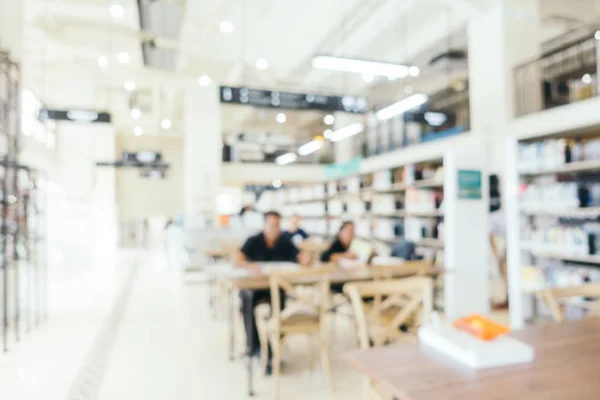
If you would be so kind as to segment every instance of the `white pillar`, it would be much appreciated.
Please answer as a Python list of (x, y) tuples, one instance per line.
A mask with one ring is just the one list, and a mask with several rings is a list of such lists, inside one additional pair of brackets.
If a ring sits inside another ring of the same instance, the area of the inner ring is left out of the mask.
[(22, 57), (24, 37), (24, 9), (26, 0), (0, 0), (0, 51), (10, 51), (12, 61), (20, 61)]
[[(358, 155), (355, 154), (354, 137), (351, 137), (334, 143), (334, 158), (336, 163), (344, 163), (349, 161)], [(332, 126), (333, 131), (336, 131), (357, 122), (362, 122), (364, 118), (363, 117), (341, 112), (334, 113), (335, 119), (333, 127)], [(366, 134), (364, 132), (359, 134), (360, 135)]]
[(496, 0), (485, 14), (470, 21), (468, 27), (469, 77), (470, 93), (471, 125), (472, 131), (483, 134), (487, 145), (490, 173), (502, 174), (504, 163), (505, 138), (509, 134), (507, 124), (515, 115), (514, 67), (538, 56), (540, 51), (540, 25), (538, 0)]
[(59, 183), (62, 188), (62, 201), (61, 218), (63, 222), (61, 227), (62, 257), (63, 263), (70, 266), (93, 265), (97, 262), (104, 263), (112, 259), (115, 253), (117, 236), (116, 225), (115, 170), (110, 167), (96, 167), (96, 161), (115, 161), (115, 127), (109, 124), (80, 124), (68, 122), (63, 122), (58, 125), (60, 177)]
[(207, 87), (196, 86), (188, 88), (184, 100), (184, 121), (183, 125), (184, 133), (184, 204), (185, 226), (190, 227), (201, 227), (214, 224), (216, 213), (216, 200), (220, 190), (222, 177), (222, 148), (221, 113), (218, 86), (211, 85)]

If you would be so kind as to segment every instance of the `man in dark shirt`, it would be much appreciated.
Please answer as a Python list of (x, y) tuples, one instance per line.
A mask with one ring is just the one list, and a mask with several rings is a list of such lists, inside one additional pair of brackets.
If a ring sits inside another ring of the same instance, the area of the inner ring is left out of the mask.
[[(237, 267), (249, 269), (253, 273), (261, 273), (260, 262), (290, 262), (307, 265), (311, 262), (304, 253), (300, 253), (291, 241), (281, 234), (281, 215), (274, 211), (269, 211), (264, 216), (264, 227), (263, 232), (249, 238), (235, 256), (234, 261)], [(270, 290), (244, 290), (239, 293), (242, 301), (243, 315), (249, 354), (256, 354), (260, 347), (254, 314), (254, 309), (259, 303), (270, 302)], [(282, 294), (281, 306), (284, 307), (285, 298)]]

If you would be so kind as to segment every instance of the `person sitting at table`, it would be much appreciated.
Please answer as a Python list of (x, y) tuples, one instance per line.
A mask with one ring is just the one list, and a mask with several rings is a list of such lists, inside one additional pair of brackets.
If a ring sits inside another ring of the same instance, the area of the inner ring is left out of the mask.
[(349, 250), (355, 235), (355, 224), (351, 221), (344, 221), (342, 224), (336, 237), (330, 246), (321, 256), (321, 261), (325, 263), (339, 263), (339, 261), (343, 259), (354, 260), (358, 260), (358, 255)]
[[(259, 263), (270, 262), (290, 262), (305, 265), (310, 265), (310, 259), (296, 248), (289, 238), (281, 234), (281, 215), (275, 211), (270, 211), (264, 214), (264, 224), (263, 231), (256, 235), (249, 237), (242, 247), (234, 257), (234, 264), (238, 267), (247, 269), (256, 274), (261, 274), (261, 269)], [(254, 313), (255, 307), (261, 303), (270, 302), (271, 298), (269, 289), (261, 290), (242, 290), (240, 294), (242, 305), (242, 310), (248, 349), (250, 355), (258, 355), (260, 346)], [(271, 373), (270, 354), (266, 374)], [(281, 307), (284, 308), (285, 296), (281, 296)]]
[(297, 246), (309, 237), (308, 233), (305, 232), (300, 226), (301, 218), (298, 214), (294, 214), (291, 218), (290, 222), (290, 226), (288, 230), (284, 232), (284, 236), (288, 238)]

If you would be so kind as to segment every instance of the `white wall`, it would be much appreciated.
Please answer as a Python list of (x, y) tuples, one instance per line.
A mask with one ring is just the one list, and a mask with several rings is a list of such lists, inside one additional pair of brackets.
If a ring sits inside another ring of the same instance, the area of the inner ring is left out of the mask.
[(159, 216), (174, 217), (183, 212), (184, 204), (183, 195), (184, 191), (183, 186), (184, 182), (183, 171), (183, 137), (149, 136), (138, 137), (130, 135), (118, 135), (117, 140), (117, 147), (112, 159), (120, 157), (121, 152), (154, 151), (161, 153), (163, 161), (170, 165), (165, 179), (157, 180), (152, 180), (140, 177), (140, 170), (132, 168), (122, 168), (117, 171), (117, 201), (119, 208), (119, 214), (121, 221), (131, 220)]

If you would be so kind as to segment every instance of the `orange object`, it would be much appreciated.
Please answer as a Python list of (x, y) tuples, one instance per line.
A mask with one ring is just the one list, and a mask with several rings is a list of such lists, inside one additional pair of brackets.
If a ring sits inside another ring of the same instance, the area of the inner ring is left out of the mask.
[(456, 320), (453, 324), (455, 328), (467, 332), (473, 336), (485, 341), (490, 341), (495, 339), (510, 332), (510, 328), (506, 326), (497, 323), (487, 318), (477, 314), (474, 314), (467, 317)]

